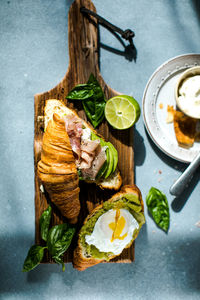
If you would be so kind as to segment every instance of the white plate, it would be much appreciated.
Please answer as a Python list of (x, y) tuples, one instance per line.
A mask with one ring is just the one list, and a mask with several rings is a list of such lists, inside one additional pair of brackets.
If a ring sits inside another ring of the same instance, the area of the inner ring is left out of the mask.
[[(156, 145), (165, 153), (171, 157), (177, 160), (184, 162), (191, 162), (194, 158), (200, 151), (200, 143), (194, 143), (193, 147), (186, 149), (179, 147), (174, 132), (173, 123), (169, 124), (166, 123), (167, 111), (167, 105), (172, 105), (176, 107), (174, 92), (175, 84), (182, 72), (191, 67), (195, 66), (200, 65), (200, 54), (185, 54), (187, 55), (178, 56), (169, 60), (160, 66), (153, 74), (149, 80), (146, 86), (143, 97), (143, 117), (146, 128), (150, 136)], [(162, 103), (164, 107), (161, 109), (159, 105)]]

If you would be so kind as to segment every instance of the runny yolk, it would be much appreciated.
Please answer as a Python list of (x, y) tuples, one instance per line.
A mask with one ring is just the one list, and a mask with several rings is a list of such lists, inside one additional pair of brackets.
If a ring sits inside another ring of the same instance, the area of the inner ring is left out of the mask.
[(116, 239), (123, 240), (127, 235), (127, 233), (123, 234), (125, 235), (120, 236), (125, 226), (126, 221), (124, 217), (122, 216), (120, 216), (120, 209), (117, 209), (116, 212), (115, 218), (115, 222), (110, 223), (109, 226), (110, 229), (113, 230), (112, 239), (111, 237), (111, 242), (112, 242)]

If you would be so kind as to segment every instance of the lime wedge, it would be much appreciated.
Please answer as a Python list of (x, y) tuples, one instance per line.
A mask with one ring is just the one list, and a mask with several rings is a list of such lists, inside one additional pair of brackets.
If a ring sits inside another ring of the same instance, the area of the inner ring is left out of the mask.
[(140, 112), (140, 107), (137, 101), (132, 97), (125, 95), (120, 95), (112, 98), (108, 100), (105, 106), (105, 117), (106, 119), (112, 127), (116, 128), (121, 130), (129, 128), (135, 124), (138, 120), (140, 116), (141, 110)]

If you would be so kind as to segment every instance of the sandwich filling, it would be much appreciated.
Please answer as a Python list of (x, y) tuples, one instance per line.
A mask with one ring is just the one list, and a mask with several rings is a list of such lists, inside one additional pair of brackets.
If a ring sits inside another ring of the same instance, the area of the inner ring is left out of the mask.
[[(113, 145), (105, 142), (91, 131), (90, 128), (84, 126), (84, 122), (75, 115), (72, 114), (65, 117), (65, 127), (69, 137), (73, 153), (75, 158), (75, 162), (77, 167), (80, 179), (97, 180), (95, 179), (105, 178), (114, 173), (117, 165), (118, 157), (117, 152)], [(115, 161), (113, 160), (115, 155)]]

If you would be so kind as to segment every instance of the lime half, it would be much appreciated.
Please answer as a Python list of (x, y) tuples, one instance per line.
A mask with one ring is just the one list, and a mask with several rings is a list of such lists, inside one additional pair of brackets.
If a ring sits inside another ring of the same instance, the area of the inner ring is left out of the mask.
[(106, 119), (112, 127), (116, 128), (121, 130), (129, 128), (135, 124), (138, 120), (140, 116), (140, 111), (141, 113), (140, 107), (138, 103), (133, 97), (125, 95), (120, 95), (112, 98), (108, 100), (105, 106), (105, 115)]

